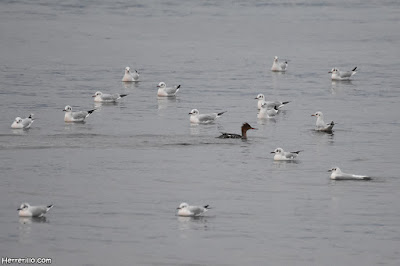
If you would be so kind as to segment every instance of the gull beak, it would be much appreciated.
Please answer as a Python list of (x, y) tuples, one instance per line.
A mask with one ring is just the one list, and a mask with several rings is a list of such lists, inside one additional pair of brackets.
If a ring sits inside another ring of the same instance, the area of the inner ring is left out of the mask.
[(191, 114), (190, 115), (194, 113), (190, 112), (187, 114)]
[(269, 153), (271, 153), (271, 154), (276, 152), (273, 151)]
[(92, 97), (96, 97), (96, 95), (92, 95)]
[(332, 169), (330, 169), (326, 172), (332, 172)]
[(332, 71), (327, 72), (330, 73), (332, 73)]
[(315, 114), (310, 115), (313, 116), (315, 116)]
[(181, 208), (177, 207), (177, 211), (178, 210)]
[(63, 109), (64, 112), (67, 110)]
[(21, 208), (16, 209), (19, 211), (23, 209)]
[(253, 99), (259, 99), (257, 97)]

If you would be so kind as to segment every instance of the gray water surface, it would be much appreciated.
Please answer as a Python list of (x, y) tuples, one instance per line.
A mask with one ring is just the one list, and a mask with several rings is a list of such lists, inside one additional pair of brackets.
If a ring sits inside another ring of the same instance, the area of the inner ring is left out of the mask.
[[(399, 162), (400, 138), (400, 4), (396, 1), (248, 1), (84, 1), (0, 1), (0, 161), (0, 253), (2, 257), (49, 257), (57, 265), (400, 265), (400, 166)], [(265, 94), (267, 99), (291, 101), (275, 119), (258, 121), (255, 97), (259, 92)], [(16, 210), (23, 201), (33, 204), (55, 204), (45, 219), (19, 219)], [(370, 175), (375, 178), (371, 182), (331, 181), (326, 171), (336, 165), (346, 172)], [(197, 205), (209, 204), (212, 208), (203, 218), (176, 217), (176, 208), (183, 201)], [(195, 107), (203, 113), (227, 111), (216, 123), (208, 125), (190, 125), (188, 113)], [(69, 124), (63, 122), (65, 104), (77, 110), (98, 109), (85, 123)], [(116, 104), (94, 105), (92, 96), (97, 90), (130, 94)], [(334, 120), (337, 124), (333, 135), (314, 132), (315, 111), (322, 111), (327, 122)], [(248, 122), (259, 130), (248, 132), (248, 141), (217, 139), (220, 132), (239, 133), (242, 122)], [(298, 162), (274, 162), (271, 152), (278, 146), (290, 151), (302, 150)], [(350, 82), (332, 82), (327, 72), (334, 67), (348, 71), (357, 65), (359, 71)], [(182, 87), (175, 99), (156, 98), (156, 85), (161, 81)], [(16, 116), (25, 117), (34, 112), (36, 119), (30, 130), (12, 130), (10, 126)], [(139, 70), (141, 82), (124, 85), (121, 80), (126, 66)], [(290, 62), (287, 73), (274, 73), (269, 70), (275, 55)]]

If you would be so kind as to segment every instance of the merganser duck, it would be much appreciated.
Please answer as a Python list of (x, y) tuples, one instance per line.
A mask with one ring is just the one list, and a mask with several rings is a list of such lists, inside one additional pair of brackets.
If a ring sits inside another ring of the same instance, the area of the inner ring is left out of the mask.
[(288, 62), (287, 61), (283, 62), (279, 62), (278, 60), (278, 56), (275, 56), (274, 59), (273, 64), (271, 68), (272, 71), (277, 72), (285, 72), (287, 68), (288, 64)]
[(337, 68), (333, 68), (331, 71), (327, 72), (332, 74), (331, 77), (332, 80), (350, 80), (351, 77), (357, 73), (356, 71), (357, 67), (356, 67), (350, 71), (339, 71), (339, 69)]
[(126, 94), (117, 94), (119, 93), (113, 94), (105, 94), (99, 91), (98, 91), (91, 97), (94, 97), (94, 102), (99, 102), (114, 103), (118, 100), (128, 95)]
[(217, 138), (226, 138), (243, 139), (247, 139), (247, 131), (251, 129), (256, 130), (256, 128), (251, 127), (248, 123), (244, 123), (241, 128), (242, 133), (241, 135), (237, 134), (229, 133), (223, 133)]
[(33, 116), (33, 114), (30, 114), (29, 117), (23, 119), (20, 117), (16, 117), (14, 121), (11, 126), (11, 128), (16, 129), (29, 129), (34, 121)]
[(199, 216), (203, 214), (208, 210), (210, 209), (209, 205), (205, 205), (204, 207), (196, 206), (190, 206), (186, 203), (185, 202), (181, 203), (177, 209), (178, 209), (178, 214), (179, 216), (183, 216), (190, 217)]
[(53, 206), (52, 204), (47, 206), (31, 206), (31, 205), (27, 203), (23, 203), (17, 210), (19, 211), (19, 216), (22, 217), (43, 217)]
[(371, 180), (372, 178), (368, 176), (360, 175), (348, 174), (341, 171), (340, 168), (336, 167), (335, 167), (327, 171), (332, 173), (330, 177), (330, 178), (334, 180)]
[(333, 126), (335, 125), (333, 121), (330, 122), (332, 123), (327, 124), (324, 122), (323, 117), (323, 113), (319, 111), (314, 114), (310, 115), (317, 117), (316, 126), (315, 130), (325, 132), (331, 133), (332, 131)]
[(96, 110), (94, 109), (87, 111), (82, 111), (72, 112), (72, 107), (68, 105), (62, 110), (67, 113), (65, 113), (64, 121), (67, 122), (83, 122), (85, 119), (86, 118)]

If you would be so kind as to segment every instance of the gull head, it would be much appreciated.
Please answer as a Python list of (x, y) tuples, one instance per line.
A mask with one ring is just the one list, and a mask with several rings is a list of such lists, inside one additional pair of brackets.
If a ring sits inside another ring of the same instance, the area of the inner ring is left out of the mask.
[(332, 68), (332, 70), (327, 73), (337, 73), (338, 71), (338, 69), (336, 68)]
[(157, 87), (160, 88), (165, 88), (166, 87), (166, 83), (164, 82), (160, 82)]
[(271, 153), (279, 154), (283, 153), (283, 149), (281, 148), (277, 148), (272, 152)]
[(194, 110), (190, 110), (192, 111), (188, 114), (193, 115), (198, 115), (199, 113), (200, 112), (196, 109), (192, 109)]
[(25, 209), (29, 207), (30, 205), (27, 203), (22, 203), (18, 209), (16, 210), (20, 211)]
[(339, 174), (340, 172), (341, 174), (341, 172), (340, 168), (336, 167), (334, 167), (328, 170), (328, 172), (330, 172), (335, 173), (335, 172)]
[(102, 94), (102, 92), (98, 91), (91, 97), (101, 96)]
[(16, 116), (15, 121), (17, 124), (22, 122), (22, 118), (21, 117), (17, 117)]
[(125, 69), (125, 73), (130, 73), (130, 67), (127, 66)]
[(267, 108), (267, 102), (263, 102), (261, 105), (262, 108)]
[(181, 203), (177, 209), (180, 209), (178, 210), (186, 208), (189, 206), (187, 203), (183, 202), (184, 203)]
[(63, 111), (68, 112), (72, 111), (72, 107), (68, 105), (66, 106), (65, 107)]
[(319, 117), (323, 117), (323, 116), (322, 112), (319, 111), (317, 112), (316, 113), (311, 115), (312, 116), (314, 116), (318, 118)]
[(265, 96), (262, 94), (258, 94), (256, 98), (254, 99), (263, 100), (265, 99)]

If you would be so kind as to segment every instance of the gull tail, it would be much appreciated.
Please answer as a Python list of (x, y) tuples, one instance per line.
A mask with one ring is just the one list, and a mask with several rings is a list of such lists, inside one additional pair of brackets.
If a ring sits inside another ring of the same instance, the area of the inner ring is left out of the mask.
[(227, 112), (228, 111), (224, 111), (216, 114), (218, 115), (216, 116), (221, 116), (223, 114)]
[(46, 212), (47, 212), (55, 205), (52, 204), (50, 205), (48, 205), (47, 208)]
[(298, 154), (304, 150), (300, 150), (298, 151), (292, 152), (290, 153), (294, 153)]
[(93, 113), (96, 109), (91, 110), (87, 111), (88, 112), (88, 116)]

